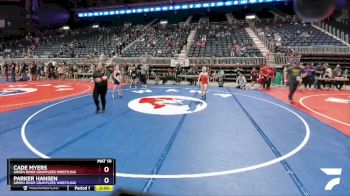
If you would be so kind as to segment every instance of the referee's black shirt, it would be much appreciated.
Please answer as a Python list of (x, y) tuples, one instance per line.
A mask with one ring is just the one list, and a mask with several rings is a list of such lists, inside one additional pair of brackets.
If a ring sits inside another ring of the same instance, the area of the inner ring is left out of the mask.
[[(108, 76), (105, 72), (101, 71), (95, 71), (93, 74), (93, 78), (95, 83), (95, 87), (99, 87), (97, 88), (103, 87), (107, 87), (108, 83), (108, 79), (106, 80), (102, 80), (103, 75), (104, 76), (107, 76), (108, 78)], [(100, 78), (102, 81), (100, 83), (96, 83), (95, 79), (97, 78)]]

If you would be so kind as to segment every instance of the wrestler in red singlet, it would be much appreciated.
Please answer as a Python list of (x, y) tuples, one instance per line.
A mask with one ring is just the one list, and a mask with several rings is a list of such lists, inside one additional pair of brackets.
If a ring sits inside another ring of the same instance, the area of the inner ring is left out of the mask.
[(198, 84), (200, 81), (201, 91), (202, 99), (206, 100), (207, 89), (209, 81), (209, 77), (206, 67), (204, 67), (203, 66), (202, 71), (199, 75), (198, 80)]
[(206, 73), (201, 74), (200, 81), (203, 86), (204, 84), (208, 85), (209, 81), (209, 78), (207, 73), (205, 74)]

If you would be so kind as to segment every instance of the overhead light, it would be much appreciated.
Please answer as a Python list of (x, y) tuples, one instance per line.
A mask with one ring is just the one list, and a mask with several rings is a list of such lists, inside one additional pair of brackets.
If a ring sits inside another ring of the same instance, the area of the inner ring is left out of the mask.
[(62, 29), (65, 30), (69, 30), (71, 28), (68, 26), (63, 26)]
[(254, 20), (256, 17), (256, 15), (254, 14), (250, 15), (246, 15), (245, 19), (248, 20)]
[(218, 2), (217, 1), (216, 6), (223, 6), (225, 4), (222, 2)]
[(92, 28), (99, 28), (99, 25), (92, 25)]
[(230, 1), (228, 1), (224, 3), (226, 4), (224, 5), (228, 6), (232, 5), (232, 2)]
[(202, 5), (203, 4), (195, 4), (195, 8), (200, 8)]
[(161, 24), (163, 25), (168, 24), (168, 21), (166, 20), (161, 20), (160, 23)]
[(159, 11), (180, 10), (182, 10), (200, 8), (218, 7), (227, 6), (240, 5), (251, 4), (267, 2), (275, 2), (286, 1), (284, 0), (224, 0), (220, 0), (222, 1), (218, 1), (214, 2), (215, 1), (209, 2), (205, 1), (201, 3), (200, 2), (188, 4), (185, 3), (181, 4), (171, 5), (157, 6), (141, 7), (129, 9), (111, 10), (112, 9), (100, 10), (92, 10), (92, 12), (78, 12), (77, 15), (79, 17), (85, 17), (104, 16), (124, 14), (128, 14)]

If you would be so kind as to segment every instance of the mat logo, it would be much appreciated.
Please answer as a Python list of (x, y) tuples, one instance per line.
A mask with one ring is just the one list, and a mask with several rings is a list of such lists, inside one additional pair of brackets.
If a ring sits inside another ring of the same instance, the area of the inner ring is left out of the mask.
[[(331, 176), (340, 176), (342, 171), (342, 168), (320, 168), (326, 175)], [(340, 184), (340, 177), (339, 177), (331, 179), (327, 184), (326, 183), (325, 190), (329, 191), (327, 190), (332, 190), (334, 187), (335, 186)]]
[(161, 115), (177, 115), (188, 114), (198, 112), (206, 108), (207, 104), (203, 101), (195, 98), (189, 97), (179, 96), (166, 95), (162, 96), (154, 96), (144, 97), (133, 100), (128, 103), (129, 108), (135, 111), (148, 114)]
[(0, 90), (0, 97), (3, 96), (10, 96), (24, 94), (31, 93), (37, 91), (37, 89), (35, 88), (4, 88)]

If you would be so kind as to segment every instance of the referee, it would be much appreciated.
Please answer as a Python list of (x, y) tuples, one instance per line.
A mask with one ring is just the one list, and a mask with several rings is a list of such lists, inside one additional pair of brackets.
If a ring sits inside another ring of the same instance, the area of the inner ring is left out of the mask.
[(106, 97), (108, 86), (108, 73), (104, 71), (101, 70), (103, 70), (103, 66), (101, 64), (99, 65), (98, 65), (96, 70), (93, 74), (94, 84), (95, 84), (93, 92), (93, 96), (94, 102), (96, 106), (96, 112), (97, 114), (100, 110), (99, 101), (99, 96), (101, 97), (102, 107), (102, 112), (105, 112), (106, 102)]
[(302, 82), (302, 78), (304, 75), (305, 71), (304, 69), (300, 67), (300, 63), (298, 63), (293, 66), (288, 67), (285, 78), (285, 81), (289, 87), (289, 91), (288, 98), (291, 104), (293, 104), (294, 103), (293, 96), (298, 87)]

